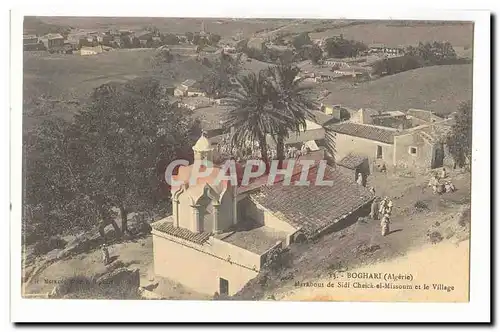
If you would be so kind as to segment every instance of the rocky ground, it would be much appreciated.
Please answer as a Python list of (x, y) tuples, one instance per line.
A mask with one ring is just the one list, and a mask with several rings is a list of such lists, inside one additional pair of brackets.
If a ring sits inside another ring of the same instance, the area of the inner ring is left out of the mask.
[(385, 237), (381, 235), (379, 221), (367, 219), (362, 221), (350, 220), (345, 228), (320, 238), (315, 242), (301, 245), (293, 245), (281, 264), (285, 268), (263, 272), (243, 288), (234, 298), (239, 300), (271, 299), (276, 298), (275, 294), (293, 290), (295, 281), (305, 281), (325, 278), (335, 271), (352, 269), (403, 256), (412, 250), (443, 241), (461, 241), (469, 238), (469, 222), (465, 222), (465, 226), (459, 226), (460, 221), (467, 221), (467, 210), (470, 211), (470, 174), (457, 171), (450, 175), (458, 190), (453, 193), (434, 195), (431, 188), (427, 187), (429, 175), (425, 174), (408, 177), (377, 173), (370, 177), (369, 184), (375, 187), (377, 195), (391, 197), (395, 206), (391, 220), (391, 233)]

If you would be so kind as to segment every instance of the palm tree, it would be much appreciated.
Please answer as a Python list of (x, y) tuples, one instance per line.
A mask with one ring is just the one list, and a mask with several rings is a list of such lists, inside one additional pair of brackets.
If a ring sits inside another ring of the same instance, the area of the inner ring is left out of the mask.
[(231, 109), (228, 114), (224, 124), (226, 128), (234, 128), (231, 143), (240, 148), (244, 148), (248, 142), (253, 142), (258, 141), (262, 160), (268, 165), (269, 161), (267, 151), (266, 134), (274, 135), (281, 117), (280, 113), (274, 108), (270, 102), (270, 87), (265, 72), (261, 71), (258, 75), (251, 73), (237, 79), (240, 86), (239, 89), (231, 91), (226, 98), (226, 103)]
[(277, 125), (275, 129), (276, 133), (277, 153), (278, 160), (283, 161), (285, 156), (284, 153), (284, 143), (286, 138), (288, 138), (290, 131), (298, 133), (306, 128), (306, 119), (313, 119), (314, 117), (311, 110), (314, 106), (312, 101), (308, 97), (306, 93), (312, 89), (311, 87), (302, 85), (302, 79), (298, 78), (299, 68), (291, 65), (282, 63), (276, 66), (270, 67), (267, 70), (268, 81), (271, 87), (270, 92), (270, 101), (273, 107), (279, 114)]

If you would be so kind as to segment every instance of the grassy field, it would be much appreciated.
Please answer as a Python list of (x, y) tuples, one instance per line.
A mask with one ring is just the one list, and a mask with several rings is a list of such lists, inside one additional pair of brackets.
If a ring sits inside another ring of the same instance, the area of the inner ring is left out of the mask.
[(206, 31), (218, 34), (224, 37), (232, 37), (239, 33), (246, 37), (267, 28), (272, 29), (288, 24), (291, 20), (277, 19), (268, 19), (264, 20), (256, 19), (239, 19), (235, 20), (228, 18), (221, 19), (215, 18), (169, 18), (153, 17), (149, 18), (145, 17), (113, 17), (43, 17), (42, 20), (47, 23), (51, 24), (69, 26), (79, 29), (86, 29), (103, 30), (113, 28), (123, 29), (140, 30), (148, 26), (153, 25), (163, 32), (180, 33), (201, 31), (202, 22), (204, 22)]
[(353, 108), (369, 108), (383, 110), (404, 110), (410, 108), (418, 108), (431, 110), (439, 114), (445, 114), (455, 111), (460, 101), (472, 99), (472, 65), (452, 65), (427, 67), (409, 71), (367, 82), (355, 86), (351, 84), (331, 82), (320, 85), (322, 89), (328, 89), (331, 93), (322, 101), (323, 103), (340, 104)]
[[(25, 122), (28, 128), (47, 116), (55, 115), (67, 118), (83, 105), (94, 88), (111, 81), (125, 81), (139, 77), (153, 77), (160, 80), (166, 84), (176, 84), (188, 78), (200, 79), (208, 69), (192, 58), (177, 59), (159, 68), (154, 68), (150, 62), (154, 49), (135, 49), (133, 50), (116, 50), (92, 56), (66, 55), (52, 55), (45, 53), (25, 53), (23, 61), (24, 65), (23, 78), (23, 94)], [(48, 100), (52, 101), (52, 105), (40, 104)], [(77, 101), (77, 103), (67, 103), (71, 101)]]
[(395, 25), (384, 22), (375, 22), (366, 24), (353, 25), (310, 34), (310, 38), (322, 38), (336, 35), (343, 34), (344, 38), (357, 40), (368, 44), (373, 43), (384, 43), (391, 46), (408, 45), (418, 44), (419, 41), (448, 41), (454, 46), (467, 46), (471, 47), (473, 44), (473, 25), (465, 23), (463, 24), (435, 25), (429, 24), (420, 24), (409, 26)]

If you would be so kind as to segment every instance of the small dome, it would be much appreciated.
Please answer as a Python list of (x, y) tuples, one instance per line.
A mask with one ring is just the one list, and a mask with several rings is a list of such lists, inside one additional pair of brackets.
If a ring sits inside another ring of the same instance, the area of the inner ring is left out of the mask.
[(208, 139), (202, 134), (201, 136), (193, 147), (193, 150), (199, 152), (205, 152), (212, 151), (213, 149)]

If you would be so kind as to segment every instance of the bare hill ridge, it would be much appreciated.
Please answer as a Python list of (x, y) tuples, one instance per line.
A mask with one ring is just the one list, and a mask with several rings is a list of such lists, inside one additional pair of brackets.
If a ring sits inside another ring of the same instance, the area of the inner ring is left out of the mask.
[(353, 108), (370, 108), (384, 110), (402, 110), (410, 108), (416, 108), (432, 110), (438, 114), (448, 114), (455, 111), (460, 101), (472, 99), (472, 65), (466, 64), (464, 65), (449, 65), (425, 67), (385, 77), (372, 81), (362, 83), (357, 86), (349, 85), (341, 85), (334, 83), (329, 83), (322, 85), (321, 89), (328, 89), (331, 93), (321, 102), (344, 105)]

